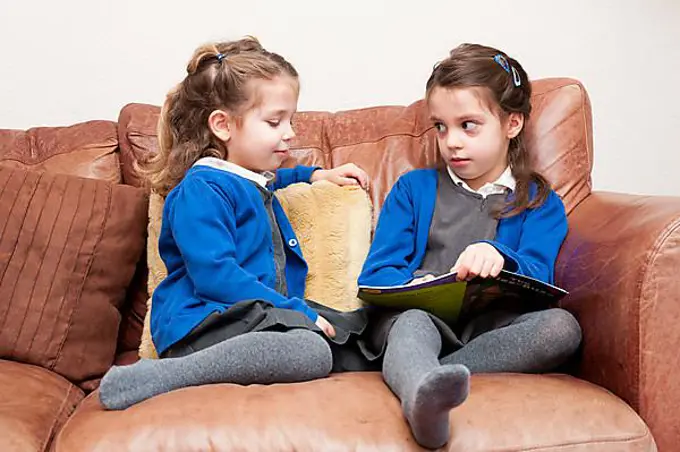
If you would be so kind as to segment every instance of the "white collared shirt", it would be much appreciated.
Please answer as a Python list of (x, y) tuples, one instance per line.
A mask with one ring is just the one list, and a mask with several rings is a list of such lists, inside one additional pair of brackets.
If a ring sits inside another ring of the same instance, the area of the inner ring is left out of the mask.
[(252, 181), (265, 188), (268, 182), (269, 182), (274, 178), (274, 174), (268, 171), (261, 173), (257, 173), (242, 167), (241, 166), (225, 160), (214, 157), (203, 157), (194, 163), (192, 166), (206, 166), (225, 171), (235, 174)]
[(497, 194), (502, 194), (506, 193), (506, 190), (514, 191), (516, 186), (516, 180), (512, 174), (510, 167), (508, 166), (502, 174), (495, 181), (484, 185), (477, 190), (472, 189), (468, 184), (457, 176), (449, 166), (447, 166), (447, 171), (454, 183), (471, 192), (479, 194), (484, 198), (490, 195)]

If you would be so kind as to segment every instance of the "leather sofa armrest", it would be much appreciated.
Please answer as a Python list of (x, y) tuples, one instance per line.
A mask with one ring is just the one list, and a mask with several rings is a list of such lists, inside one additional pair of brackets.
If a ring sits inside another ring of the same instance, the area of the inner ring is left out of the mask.
[(578, 365), (577, 375), (610, 390), (628, 402), (645, 419), (660, 446), (672, 436), (678, 420), (675, 414), (680, 403), (680, 380), (677, 376), (678, 352), (680, 348), (680, 204), (680, 197), (641, 196), (600, 192), (594, 192), (569, 215), (570, 231), (559, 256), (556, 268), (556, 283), (571, 292), (562, 305), (578, 318), (584, 333), (582, 355)]

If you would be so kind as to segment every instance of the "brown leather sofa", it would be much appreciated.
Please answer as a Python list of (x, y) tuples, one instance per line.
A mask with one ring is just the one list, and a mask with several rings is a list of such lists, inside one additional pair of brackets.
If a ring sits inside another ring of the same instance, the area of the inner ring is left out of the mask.
[[(118, 123), (94, 121), (65, 128), (41, 128), (24, 131), (0, 131), (0, 409), (0, 451), (112, 451), (201, 450), (322, 451), (418, 450), (401, 415), (399, 404), (376, 373), (342, 374), (304, 384), (242, 387), (228, 384), (189, 388), (159, 396), (121, 412), (107, 412), (100, 408), (96, 386), (109, 365), (135, 361), (146, 304), (144, 250), (147, 198), (132, 165), (156, 151), (157, 106), (133, 104), (122, 109)], [(556, 272), (557, 283), (571, 291), (563, 306), (577, 316), (584, 330), (583, 349), (568, 375), (474, 375), (470, 399), (451, 414), (452, 438), (446, 451), (656, 451), (673, 451), (680, 447), (680, 378), (675, 375), (680, 339), (680, 281), (675, 272), (680, 266), (680, 198), (640, 196), (590, 191), (593, 156), (590, 102), (582, 84), (567, 78), (534, 81), (534, 115), (528, 127), (528, 142), (535, 166), (547, 176), (564, 200), (569, 213), (570, 232), (560, 254)], [(371, 176), (370, 195), (377, 209), (400, 173), (436, 162), (435, 138), (421, 101), (407, 107), (380, 107), (336, 113), (304, 112), (297, 117), (297, 141), (291, 161), (330, 168), (350, 161), (361, 165)]]

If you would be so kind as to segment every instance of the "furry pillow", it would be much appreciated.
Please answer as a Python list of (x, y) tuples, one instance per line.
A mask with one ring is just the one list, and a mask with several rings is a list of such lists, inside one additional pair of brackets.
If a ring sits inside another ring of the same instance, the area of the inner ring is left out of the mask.
[[(358, 276), (369, 249), (372, 217), (372, 208), (368, 196), (361, 188), (354, 186), (340, 187), (325, 180), (311, 184), (295, 184), (277, 191), (276, 195), (285, 211), (298, 238), (309, 268), (305, 297), (341, 311), (348, 311), (360, 307), (360, 302), (356, 297)], [(149, 297), (139, 353), (141, 358), (156, 358), (157, 354), (150, 333), (151, 294), (166, 275), (166, 270), (157, 250), (164, 201), (162, 197), (152, 194), (150, 199), (149, 210), (147, 259), (149, 271), (148, 284)]]

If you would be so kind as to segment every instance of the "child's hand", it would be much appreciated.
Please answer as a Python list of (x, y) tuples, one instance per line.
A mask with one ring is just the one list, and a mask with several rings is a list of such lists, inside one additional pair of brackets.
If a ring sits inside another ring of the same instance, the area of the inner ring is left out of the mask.
[(414, 285), (425, 282), (435, 279), (435, 276), (431, 274), (427, 274), (419, 278), (415, 278), (406, 285)]
[(327, 170), (317, 170), (313, 172), (311, 177), (310, 182), (315, 182), (321, 180), (327, 180), (340, 186), (351, 185), (355, 185), (359, 184), (362, 188), (366, 189), (368, 186), (368, 176), (364, 170), (352, 163), (348, 163), (333, 169)]
[(335, 331), (333, 326), (323, 317), (319, 315), (316, 322), (316, 324), (329, 338), (335, 337)]
[(477, 276), (484, 278), (498, 276), (504, 265), (504, 258), (493, 246), (487, 243), (477, 243), (467, 247), (460, 255), (455, 264), (451, 269), (452, 272), (457, 272), (457, 278), (459, 281), (466, 280), (470, 280)]

